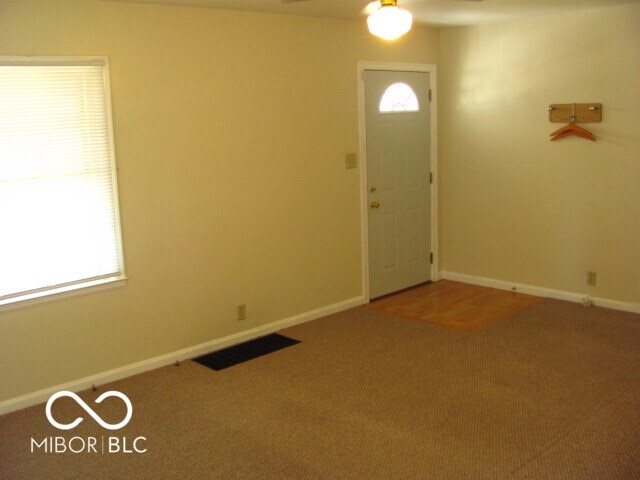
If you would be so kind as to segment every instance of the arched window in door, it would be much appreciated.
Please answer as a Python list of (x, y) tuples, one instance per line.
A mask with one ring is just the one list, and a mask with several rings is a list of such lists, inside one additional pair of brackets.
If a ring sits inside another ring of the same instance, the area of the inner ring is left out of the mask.
[(419, 101), (414, 91), (408, 84), (398, 82), (400, 83), (395, 83), (388, 87), (382, 96), (379, 107), (379, 112), (415, 112), (419, 111)]

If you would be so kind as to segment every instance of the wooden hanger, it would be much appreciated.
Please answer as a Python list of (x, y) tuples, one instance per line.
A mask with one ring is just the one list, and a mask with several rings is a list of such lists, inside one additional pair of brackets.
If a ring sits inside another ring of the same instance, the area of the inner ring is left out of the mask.
[(550, 134), (552, 136), (551, 141), (553, 141), (573, 135), (593, 141), (596, 141), (592, 133), (585, 129), (573, 123), (571, 123), (563, 127)]
[(596, 141), (592, 133), (585, 129), (575, 124), (576, 115), (575, 112), (576, 108), (576, 104), (573, 104), (573, 113), (570, 119), (570, 123), (550, 134), (552, 136), (551, 141), (553, 141), (573, 135), (593, 141)]

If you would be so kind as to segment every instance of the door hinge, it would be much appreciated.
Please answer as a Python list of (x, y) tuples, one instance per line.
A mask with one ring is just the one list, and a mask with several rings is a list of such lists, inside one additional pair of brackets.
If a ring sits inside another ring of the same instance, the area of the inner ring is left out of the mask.
[(430, 256), (430, 263), (433, 264), (433, 254), (431, 251)]
[(433, 174), (431, 171), (429, 175), (430, 184), (433, 184)]
[(429, 91), (428, 97), (430, 102), (432, 101), (432, 91), (430, 88)]

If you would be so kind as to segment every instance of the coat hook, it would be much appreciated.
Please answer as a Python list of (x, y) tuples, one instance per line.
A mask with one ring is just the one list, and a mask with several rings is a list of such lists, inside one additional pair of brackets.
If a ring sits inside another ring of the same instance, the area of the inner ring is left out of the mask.
[[(573, 126), (573, 130), (579, 130), (578, 123), (597, 123), (601, 122), (602, 112), (603, 108), (602, 104), (593, 102), (594, 103), (579, 103), (557, 104), (548, 104), (549, 117), (549, 121), (554, 123), (565, 122), (569, 122), (569, 126)], [(592, 139), (593, 135), (582, 128), (579, 134), (585, 134), (584, 138)], [(556, 136), (560, 133), (568, 133), (565, 131), (562, 132), (558, 131), (551, 135)], [(583, 136), (576, 133), (571, 133), (578, 136)], [(564, 135), (557, 138), (562, 138), (567, 135)]]

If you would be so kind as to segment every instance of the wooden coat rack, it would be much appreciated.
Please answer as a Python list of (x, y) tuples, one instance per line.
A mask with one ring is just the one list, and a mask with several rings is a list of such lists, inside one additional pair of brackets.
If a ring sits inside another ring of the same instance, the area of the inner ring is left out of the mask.
[(602, 104), (597, 103), (575, 104), (553, 104), (548, 107), (549, 117), (549, 121), (554, 123), (563, 122), (568, 122), (568, 124), (555, 131), (550, 134), (552, 138), (549, 140), (553, 141), (570, 136), (576, 136), (590, 140), (595, 142), (595, 138), (592, 133), (576, 124), (577, 123), (597, 123), (601, 122), (602, 114)]

